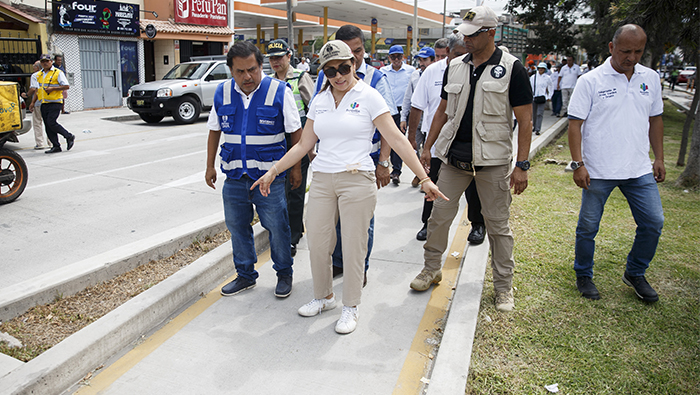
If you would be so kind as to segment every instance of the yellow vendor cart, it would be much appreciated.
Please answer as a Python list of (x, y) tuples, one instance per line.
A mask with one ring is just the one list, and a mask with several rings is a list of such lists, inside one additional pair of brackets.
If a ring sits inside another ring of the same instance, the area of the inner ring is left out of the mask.
[(5, 204), (13, 201), (21, 195), (27, 184), (28, 172), (26, 163), (18, 153), (4, 146), (7, 141), (18, 143), (18, 136), (27, 132), (30, 127), (30, 121), (25, 121), (26, 105), (24, 101), (20, 96), (20, 85), (16, 82), (8, 82), (0, 81), (0, 204)]

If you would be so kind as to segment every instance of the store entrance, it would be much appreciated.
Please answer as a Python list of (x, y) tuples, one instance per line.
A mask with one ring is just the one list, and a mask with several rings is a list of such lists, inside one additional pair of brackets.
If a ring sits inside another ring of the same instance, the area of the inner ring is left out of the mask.
[(192, 56), (198, 56), (223, 55), (223, 42), (206, 42), (198, 41), (180, 40), (180, 62), (188, 62)]

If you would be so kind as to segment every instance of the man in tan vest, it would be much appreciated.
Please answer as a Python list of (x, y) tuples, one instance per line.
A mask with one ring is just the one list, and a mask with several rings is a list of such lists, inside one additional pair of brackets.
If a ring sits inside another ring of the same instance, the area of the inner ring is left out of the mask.
[[(514, 265), (513, 252), (513, 236), (508, 222), (511, 199), (510, 187), (516, 195), (522, 193), (527, 186), (529, 164), (528, 159), (531, 137), (532, 94), (526, 69), (516, 58), (495, 46), (494, 37), (498, 22), (495, 13), (487, 6), (478, 6), (470, 10), (456, 30), (463, 34), (467, 54), (453, 59), (445, 71), (441, 101), (432, 122), (421, 158), (424, 166), (429, 167), (431, 147), (435, 149), (435, 154), (443, 163), (437, 184), (450, 200), (436, 200), (428, 223), (427, 240), (424, 246), (424, 268), (411, 284), (411, 289), (423, 291), (442, 280), (441, 266), (442, 256), (447, 247), (450, 225), (459, 209), (459, 197), (474, 179), (476, 183), (491, 249), (496, 309), (500, 311), (511, 311), (514, 307), (512, 281)], [(513, 112), (518, 122), (517, 155), (514, 155), (513, 132)]]

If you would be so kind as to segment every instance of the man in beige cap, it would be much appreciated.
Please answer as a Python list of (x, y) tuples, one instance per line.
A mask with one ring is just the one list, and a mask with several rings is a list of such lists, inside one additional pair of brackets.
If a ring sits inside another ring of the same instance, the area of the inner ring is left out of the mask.
[[(437, 185), (450, 200), (436, 200), (428, 223), (427, 240), (424, 246), (424, 269), (411, 283), (411, 289), (425, 291), (442, 280), (441, 266), (442, 256), (447, 246), (450, 225), (459, 209), (459, 198), (474, 179), (482, 205), (482, 211), (491, 248), (496, 310), (511, 311), (514, 307), (512, 280), (514, 267), (513, 250), (513, 236), (508, 223), (511, 194), (508, 185), (519, 195), (527, 188), (528, 157), (531, 139), (532, 94), (526, 70), (518, 59), (495, 46), (494, 37), (498, 22), (495, 13), (488, 7), (480, 6), (471, 9), (465, 16), (464, 21), (456, 30), (463, 34), (467, 54), (453, 59), (445, 71), (440, 104), (434, 116), (421, 158), (424, 166), (430, 167), (430, 150), (434, 146), (436, 155), (443, 163)], [(513, 155), (513, 112), (518, 122), (518, 153)], [(517, 160), (513, 169), (513, 157)]]

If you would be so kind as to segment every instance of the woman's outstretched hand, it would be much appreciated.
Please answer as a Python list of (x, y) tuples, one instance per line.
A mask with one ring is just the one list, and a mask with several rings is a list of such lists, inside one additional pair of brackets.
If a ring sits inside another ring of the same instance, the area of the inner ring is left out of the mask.
[(438, 199), (436, 198), (441, 198), (449, 202), (449, 200), (438, 188), (432, 181), (428, 179), (420, 186), (425, 193), (425, 198), (429, 201), (434, 201)]
[(255, 189), (256, 186), (259, 186), (260, 192), (264, 197), (268, 196), (270, 192), (270, 187), (271, 183), (275, 180), (276, 176), (274, 169), (268, 171), (253, 184), (250, 189), (251, 191)]

